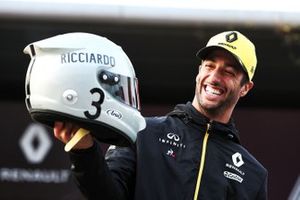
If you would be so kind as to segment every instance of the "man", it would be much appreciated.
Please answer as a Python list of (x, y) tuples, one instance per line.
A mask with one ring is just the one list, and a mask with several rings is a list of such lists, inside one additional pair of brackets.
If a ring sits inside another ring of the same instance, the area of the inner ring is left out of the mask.
[[(201, 61), (196, 81), (195, 95), (193, 101), (183, 105), (177, 105), (174, 110), (166, 116), (148, 118), (146, 128), (138, 134), (135, 145), (131, 147), (112, 147), (107, 151), (105, 159), (101, 156), (102, 152), (96, 143), (90, 135), (84, 137), (70, 153), (72, 165), (72, 171), (82, 192), (90, 199), (136, 199), (140, 200), (177, 199), (201, 199), (210, 200), (233, 199), (267, 199), (267, 171), (240, 143), (237, 131), (231, 118), (232, 113), (239, 99), (247, 94), (253, 86), (252, 80), (257, 63), (256, 58), (255, 47), (249, 39), (237, 31), (230, 31), (221, 33), (211, 38), (206, 47), (201, 49), (197, 54)], [(56, 122), (54, 129), (55, 136), (66, 144), (79, 128), (69, 123)]]

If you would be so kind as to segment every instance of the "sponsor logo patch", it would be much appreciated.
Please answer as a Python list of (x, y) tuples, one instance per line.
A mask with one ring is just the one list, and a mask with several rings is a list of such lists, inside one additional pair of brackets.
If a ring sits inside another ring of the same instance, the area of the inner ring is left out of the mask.
[(243, 158), (242, 160), (242, 155), (238, 152), (236, 152), (236, 153), (232, 155), (232, 159), (233, 163), (236, 167), (241, 167), (244, 163)]
[(121, 119), (123, 117), (121, 112), (117, 111), (118, 110), (109, 109), (107, 110), (106, 111), (107, 115), (111, 116), (112, 117), (116, 117), (114, 118)]
[(225, 177), (239, 182), (240, 183), (244, 182), (243, 181), (243, 178), (242, 178), (245, 174), (246, 173), (239, 168), (240, 167), (245, 164), (242, 157), (241, 153), (237, 152), (231, 156), (232, 162), (234, 164), (226, 163), (225, 166), (226, 168), (231, 171), (234, 171), (234, 174), (233, 172), (225, 171), (223, 173)]
[(226, 37), (226, 41), (230, 43), (236, 41), (238, 38), (237, 33), (233, 32), (230, 33), (225, 36)]
[(232, 173), (228, 171), (224, 171), (224, 173), (223, 173), (225, 177), (239, 182), (240, 183), (244, 182), (243, 181), (243, 178), (236, 174)]
[(171, 157), (176, 158), (176, 155), (174, 151), (172, 151), (174, 150), (170, 148), (167, 152), (166, 154)]
[(173, 147), (182, 148), (186, 148), (186, 145), (185, 144), (181, 142), (181, 140), (180, 136), (172, 132), (170, 132), (166, 134), (166, 137), (159, 137), (158, 139), (160, 143), (167, 144)]

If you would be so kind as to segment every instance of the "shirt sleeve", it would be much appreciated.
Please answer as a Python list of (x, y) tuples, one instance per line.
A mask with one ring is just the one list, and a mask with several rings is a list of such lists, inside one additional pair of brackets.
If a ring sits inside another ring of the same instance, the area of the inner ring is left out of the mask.
[(266, 200), (268, 199), (267, 192), (268, 194), (267, 188), (268, 190), (268, 180), (267, 182), (268, 178), (268, 174), (267, 176), (266, 174), (265, 179), (262, 185), (261, 186), (260, 190), (257, 196), (256, 200)]
[(71, 171), (76, 183), (83, 194), (89, 199), (104, 199), (119, 200), (132, 199), (133, 189), (133, 185), (135, 170), (135, 152), (130, 147), (120, 147), (108, 150), (105, 159), (103, 153), (99, 145), (95, 142), (91, 148), (84, 150), (70, 151)]

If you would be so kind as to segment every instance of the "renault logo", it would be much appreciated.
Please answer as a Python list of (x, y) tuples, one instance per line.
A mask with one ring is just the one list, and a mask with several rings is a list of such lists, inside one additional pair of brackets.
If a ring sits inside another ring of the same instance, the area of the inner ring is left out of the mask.
[(238, 39), (237, 34), (238, 33), (232, 32), (228, 34), (224, 37), (226, 37), (226, 41), (230, 43), (236, 41)]
[(243, 165), (244, 163), (243, 158), (242, 160), (242, 155), (240, 153), (236, 152), (236, 153), (232, 155), (232, 159), (233, 163), (236, 167), (239, 167)]
[(19, 142), (20, 147), (26, 158), (30, 163), (35, 164), (41, 163), (44, 159), (51, 147), (52, 143), (51, 139), (49, 138), (48, 133), (42, 125), (36, 124), (30, 124), (26, 129), (21, 138)]

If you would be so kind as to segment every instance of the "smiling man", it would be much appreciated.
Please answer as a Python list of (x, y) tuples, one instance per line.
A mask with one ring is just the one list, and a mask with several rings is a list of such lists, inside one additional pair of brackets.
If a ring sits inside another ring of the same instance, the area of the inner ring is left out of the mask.
[[(267, 200), (267, 171), (240, 143), (239, 137), (231, 116), (239, 99), (247, 94), (253, 86), (252, 80), (257, 63), (255, 48), (250, 40), (237, 31), (230, 31), (221, 33), (211, 38), (205, 47), (196, 54), (202, 60), (196, 78), (195, 96), (192, 102), (177, 105), (173, 111), (166, 116), (146, 118), (147, 127), (139, 132), (135, 143), (128, 147), (110, 147), (103, 158), (101, 150), (90, 134), (84, 137), (70, 153), (72, 165), (72, 171), (82, 192), (90, 199), (151, 200), (223, 200), (227, 199), (234, 200)], [(54, 135), (66, 144), (70, 137), (79, 128), (73, 124), (57, 122), (54, 128)]]
[(206, 47), (202, 49), (198, 52), (197, 56), (201, 58), (202, 62), (199, 68), (199, 73), (196, 78), (196, 86), (195, 97), (193, 101), (193, 106), (199, 111), (211, 119), (225, 123), (229, 121), (235, 106), (238, 102), (239, 98), (245, 96), (254, 85), (251, 80), (254, 74), (254, 71), (257, 63), (254, 45), (244, 36), (238, 32), (224, 32), (226, 33), (218, 34), (210, 39)]
[(198, 110), (204, 114), (211, 119), (225, 123), (227, 123), (239, 98), (245, 96), (248, 92), (253, 86), (253, 81), (246, 81), (248, 78), (241, 66), (234, 57), (230, 53), (225, 50), (219, 50), (214, 50), (206, 55), (203, 59), (203, 61), (199, 68), (199, 73), (196, 79), (196, 85), (195, 98), (193, 102), (193, 106)]

